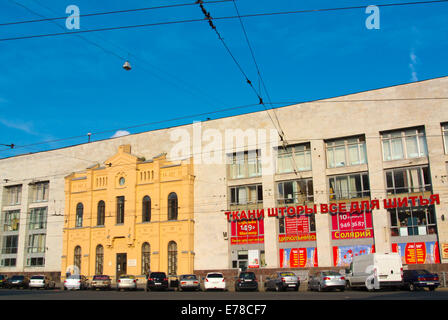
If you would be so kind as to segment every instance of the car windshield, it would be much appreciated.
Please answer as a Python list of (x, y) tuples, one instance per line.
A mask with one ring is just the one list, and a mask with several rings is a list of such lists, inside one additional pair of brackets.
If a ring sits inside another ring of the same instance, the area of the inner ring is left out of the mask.
[(197, 277), (194, 275), (183, 275), (179, 278), (182, 280), (197, 280)]
[(150, 277), (153, 278), (166, 278), (166, 274), (165, 273), (155, 272), (153, 273), (151, 273)]
[(81, 276), (79, 275), (72, 275), (67, 278), (68, 279), (73, 279), (77, 280), (81, 278)]
[(45, 277), (43, 276), (33, 276), (32, 275), (31, 280), (44, 280)]
[(24, 278), (24, 276), (14, 276), (10, 279), (13, 280), (23, 280)]
[(244, 273), (240, 274), (240, 278), (245, 279), (252, 279), (252, 280), (256, 279), (255, 274), (251, 272), (252, 273)]
[(109, 276), (105, 275), (96, 275), (98, 276), (94, 276), (93, 279), (94, 280), (110, 280)]
[(290, 272), (282, 272), (281, 271), (280, 276), (296, 276), (294, 273)]
[(340, 276), (341, 274), (337, 272), (333, 271), (324, 271), (326, 272), (322, 272), (322, 276)]
[(122, 275), (121, 274), (120, 279), (133, 279), (136, 278), (132, 275)]
[(223, 278), (223, 275), (218, 273), (211, 273), (213, 274), (209, 274), (208, 273), (207, 278)]

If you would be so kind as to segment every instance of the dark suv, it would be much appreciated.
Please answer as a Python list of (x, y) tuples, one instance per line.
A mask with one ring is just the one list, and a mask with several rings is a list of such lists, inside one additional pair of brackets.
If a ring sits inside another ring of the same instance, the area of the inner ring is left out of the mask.
[(418, 288), (427, 288), (431, 291), (435, 290), (440, 284), (438, 275), (431, 273), (426, 270), (403, 270), (403, 284), (404, 288), (413, 291)]
[(246, 289), (249, 290), (253, 290), (257, 291), (258, 289), (258, 282), (256, 278), (256, 276), (254, 272), (241, 272), (239, 276), (235, 282), (235, 291), (238, 291)]
[(6, 286), (10, 289), (15, 288), (25, 289), (29, 288), (29, 278), (23, 275), (14, 275), (14, 276), (8, 279), (7, 282)]
[(159, 289), (160, 290), (166, 290), (168, 287), (168, 280), (167, 275), (163, 272), (151, 272), (147, 279), (146, 290), (146, 291), (151, 290)]
[(7, 276), (5, 275), (0, 275), (0, 288), (5, 287), (6, 287), (7, 281)]

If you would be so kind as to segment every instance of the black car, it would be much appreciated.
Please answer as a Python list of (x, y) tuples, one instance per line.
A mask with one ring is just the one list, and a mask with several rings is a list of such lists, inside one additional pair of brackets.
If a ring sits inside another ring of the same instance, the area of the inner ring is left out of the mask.
[(0, 275), (0, 288), (2, 288), (6, 287), (7, 280), (7, 276), (5, 275)]
[(147, 279), (146, 290), (154, 290), (158, 289), (159, 290), (166, 290), (168, 287), (168, 280), (167, 275), (163, 272), (151, 272)]
[(258, 282), (256, 278), (256, 276), (254, 272), (242, 272), (239, 276), (235, 282), (235, 291), (246, 290), (253, 290), (257, 291), (258, 289)]
[(435, 290), (440, 284), (439, 280), (439, 276), (430, 272), (426, 270), (403, 270), (403, 284), (404, 288), (413, 291), (419, 288), (427, 288), (431, 291)]
[(21, 275), (15, 275), (7, 280), (6, 288), (7, 286), (9, 289), (16, 288), (24, 289), (29, 287), (29, 278), (25, 276)]

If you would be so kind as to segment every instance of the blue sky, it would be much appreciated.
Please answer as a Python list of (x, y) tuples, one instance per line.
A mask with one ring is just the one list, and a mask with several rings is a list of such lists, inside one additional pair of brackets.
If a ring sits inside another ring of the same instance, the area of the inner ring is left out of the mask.
[[(0, 72), (0, 144), (26, 145), (62, 138), (80, 136), (80, 138), (12, 150), (0, 146), (0, 158), (86, 142), (88, 132), (96, 133), (91, 140), (107, 139), (120, 129), (184, 116), (257, 103), (257, 98), (206, 21), (190, 23), (82, 34), (83, 39), (74, 35), (0, 42), (0, 59), (3, 65)], [(380, 8), (380, 30), (370, 30), (365, 27), (366, 9), (244, 18), (245, 26), (272, 102), (309, 101), (448, 75), (448, 22), (448, 3)], [(188, 0), (166, 1), (128, 0), (1, 0), (0, 5), (0, 23), (51, 17), (68, 16), (65, 12), (67, 5), (78, 5), (82, 14), (189, 2)], [(192, 6), (132, 13), (81, 18), (81, 30), (167, 21), (202, 18), (199, 6)], [(402, 0), (376, 1), (298, 1), (236, 0), (240, 14), (352, 6), (406, 2)], [(258, 88), (258, 78), (239, 20), (214, 20), (219, 31), (252, 82)], [(25, 35), (66, 32), (53, 22), (0, 26), (0, 39)], [(127, 129), (130, 134), (200, 120), (262, 110), (263, 106), (253, 106), (225, 112)], [(204, 4), (213, 17), (234, 16), (236, 11), (232, 3)], [(122, 70), (123, 58), (130, 60), (133, 70)], [(64, 27), (64, 19), (56, 22)]]

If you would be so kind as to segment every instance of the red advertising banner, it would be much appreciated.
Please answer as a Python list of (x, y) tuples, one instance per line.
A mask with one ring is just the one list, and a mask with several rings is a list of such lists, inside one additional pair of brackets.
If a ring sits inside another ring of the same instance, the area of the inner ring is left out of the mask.
[(288, 242), (309, 241), (316, 241), (316, 232), (311, 233), (310, 228), (309, 217), (305, 216), (297, 216), (299, 217), (293, 216), (295, 217), (285, 217), (284, 219), (285, 227), (284, 225), (285, 234), (279, 234), (279, 242)]
[(280, 258), (280, 268), (295, 268), (314, 267), (318, 267), (317, 258), (317, 248), (288, 248), (279, 250)]
[(372, 220), (371, 212), (361, 213), (349, 213), (340, 213), (332, 215), (332, 240), (346, 239), (373, 238)]
[(419, 242), (415, 243), (412, 242), (408, 243), (396, 243), (392, 244), (392, 251), (397, 252), (401, 255), (403, 264), (421, 264), (440, 263), (440, 259), (439, 252), (438, 242)]
[(255, 244), (264, 242), (264, 220), (262, 219), (259, 220), (255, 219), (254, 220), (238, 221), (231, 221), (231, 245), (244, 244)]

